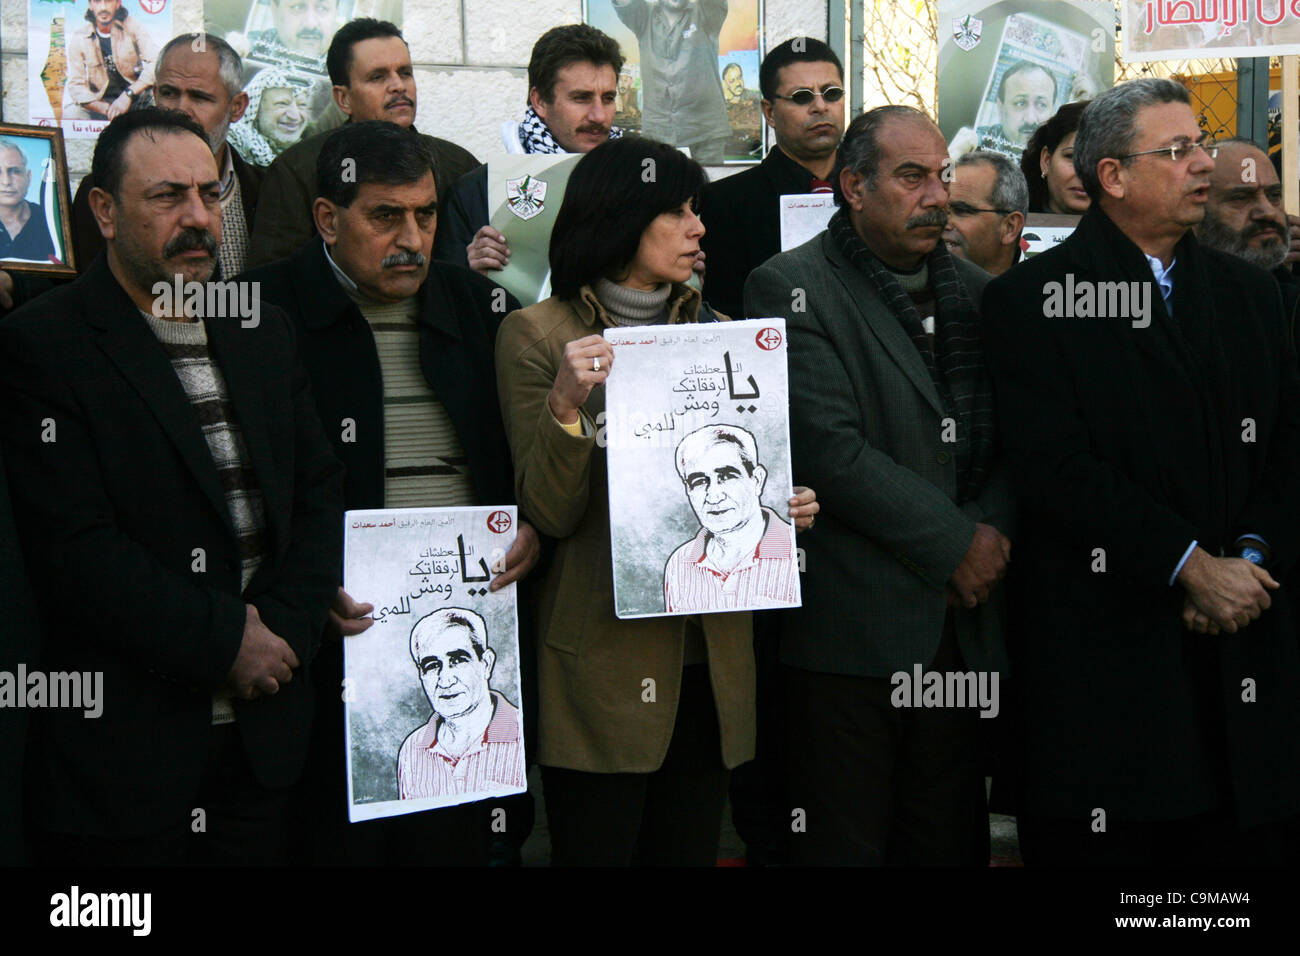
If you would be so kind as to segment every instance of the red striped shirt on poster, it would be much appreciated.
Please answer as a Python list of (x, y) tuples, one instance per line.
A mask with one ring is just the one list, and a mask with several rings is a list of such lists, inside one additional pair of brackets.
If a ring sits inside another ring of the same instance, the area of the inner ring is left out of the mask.
[(706, 547), (711, 533), (702, 527), (697, 536), (677, 549), (666, 562), (664, 581), (666, 611), (674, 613), (720, 611), (759, 606), (790, 606), (796, 603), (797, 574), (790, 534), (790, 526), (768, 507), (762, 507), (768, 525), (753, 554), (727, 573), (718, 569), (709, 560)]
[(460, 756), (450, 755), (437, 741), (437, 727), (440, 719), (435, 713), (426, 724), (411, 733), (404, 742), (399, 753), (397, 770), (400, 800), (492, 792), (525, 787), (525, 782), (519, 710), (508, 702), (499, 692), (491, 691), (495, 712), (481, 740)]

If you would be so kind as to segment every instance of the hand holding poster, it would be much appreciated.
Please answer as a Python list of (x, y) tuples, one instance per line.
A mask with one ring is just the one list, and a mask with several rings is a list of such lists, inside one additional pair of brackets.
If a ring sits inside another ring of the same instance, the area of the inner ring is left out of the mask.
[(344, 640), (344, 694), (350, 818), (353, 822), (470, 802), (489, 796), (523, 792), (526, 788), (520, 688), (516, 587), (512, 584), (493, 593), (488, 586), (517, 532), (517, 511), (512, 507), (362, 510), (346, 512), (344, 588), (357, 602), (374, 604), (373, 626)]
[(605, 337), (615, 349), (616, 365), (606, 382), (606, 429), (615, 602), (617, 617), (626, 618), (800, 606), (800, 591), (793, 524), (788, 519), (788, 502), (793, 486), (790, 460), (785, 326), (782, 318), (731, 322), (605, 329)]
[(505, 236), (510, 252), (510, 260), (504, 269), (493, 273), (492, 280), (513, 294), (525, 307), (550, 296), (549, 244), (551, 232), (564, 195), (569, 176), (582, 155), (560, 153), (553, 154), (509, 155), (493, 159), (488, 165), (488, 204), (491, 225)]

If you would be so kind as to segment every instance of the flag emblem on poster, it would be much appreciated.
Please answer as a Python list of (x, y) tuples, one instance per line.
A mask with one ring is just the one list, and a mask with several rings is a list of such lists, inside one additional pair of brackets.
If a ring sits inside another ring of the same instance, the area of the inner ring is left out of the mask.
[(975, 47), (981, 38), (983, 23), (981, 19), (970, 16), (953, 18), (953, 34), (956, 45), (964, 51), (969, 51)]
[(512, 213), (522, 220), (529, 220), (542, 213), (547, 190), (547, 182), (528, 175), (519, 178), (506, 181), (506, 198), (508, 206)]

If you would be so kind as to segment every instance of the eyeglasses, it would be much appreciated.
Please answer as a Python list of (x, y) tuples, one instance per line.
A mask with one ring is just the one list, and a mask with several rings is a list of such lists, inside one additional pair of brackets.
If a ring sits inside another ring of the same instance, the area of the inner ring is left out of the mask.
[(831, 86), (818, 93), (810, 89), (805, 88), (796, 90), (790, 95), (773, 94), (775, 99), (787, 100), (801, 106), (808, 106), (819, 94), (825, 103), (834, 103), (840, 101), (845, 95), (844, 89), (837, 86)]
[(1178, 162), (1188, 157), (1198, 148), (1203, 149), (1212, 159), (1217, 157), (1219, 146), (1212, 142), (1197, 141), (1199, 142), (1183, 142), (1144, 151), (1137, 152), (1115, 157), (1121, 160), (1144, 155), (1162, 153), (1168, 154), (1173, 162)]
[(963, 202), (951, 202), (948, 207), (951, 214), (963, 217), (972, 215), (977, 213), (988, 212), (1004, 215), (1008, 214), (1014, 210), (995, 208), (979, 208), (971, 206)]

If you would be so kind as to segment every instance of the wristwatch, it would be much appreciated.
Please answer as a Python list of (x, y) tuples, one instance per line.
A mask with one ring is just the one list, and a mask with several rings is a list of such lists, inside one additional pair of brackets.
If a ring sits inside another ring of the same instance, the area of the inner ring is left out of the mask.
[(1261, 566), (1265, 563), (1265, 557), (1262, 551), (1256, 547), (1247, 546), (1240, 548), (1239, 557)]

